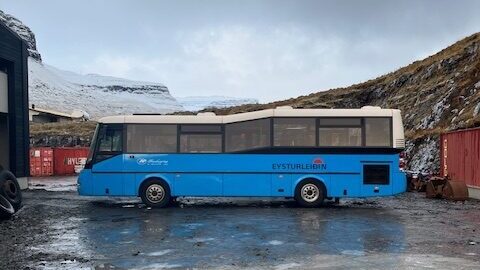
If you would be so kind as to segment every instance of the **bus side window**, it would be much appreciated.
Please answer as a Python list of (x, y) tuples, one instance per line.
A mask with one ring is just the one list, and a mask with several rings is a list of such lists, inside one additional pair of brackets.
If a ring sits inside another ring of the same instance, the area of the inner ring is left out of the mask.
[(362, 127), (361, 118), (319, 118), (319, 127), (318, 131), (319, 135), (318, 140), (318, 145), (321, 147), (358, 147), (362, 146)]
[(122, 127), (118, 125), (103, 125), (100, 129), (98, 140), (98, 149), (95, 158), (95, 162), (99, 162), (114, 156), (122, 153)]
[(270, 146), (270, 119), (261, 119), (257, 120), (254, 120), (242, 122), (234, 123), (227, 124), (225, 128), (225, 144), (226, 152), (231, 152), (242, 151), (261, 148), (268, 147)]
[(392, 137), (391, 130), (391, 118), (377, 117), (379, 118), (365, 118), (366, 143), (366, 146), (373, 146), (378, 147), (383, 146), (391, 146), (391, 141)]
[(315, 118), (274, 118), (274, 146), (295, 147), (315, 146), (316, 142), (315, 141), (316, 132), (315, 134)]
[(99, 152), (116, 152), (121, 151), (121, 130), (108, 130), (107, 128), (107, 130), (102, 138), (100, 138)]

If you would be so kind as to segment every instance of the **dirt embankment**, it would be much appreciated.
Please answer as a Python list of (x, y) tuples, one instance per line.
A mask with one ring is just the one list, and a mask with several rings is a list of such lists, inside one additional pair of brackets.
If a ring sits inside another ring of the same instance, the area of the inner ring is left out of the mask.
[(35, 123), (30, 123), (30, 145), (33, 147), (73, 147), (77, 146), (88, 147), (90, 144), (94, 133), (95, 127), (97, 123), (92, 121), (87, 121), (85, 122), (76, 122), (54, 123), (47, 123), (43, 124)]

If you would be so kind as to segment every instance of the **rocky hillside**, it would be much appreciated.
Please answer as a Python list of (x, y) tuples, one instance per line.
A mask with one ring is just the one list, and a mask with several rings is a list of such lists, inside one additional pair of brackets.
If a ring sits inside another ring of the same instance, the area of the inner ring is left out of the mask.
[(480, 126), (480, 32), (461, 40), (436, 54), (390, 73), (372, 80), (347, 87), (318, 92), (309, 95), (261, 105), (248, 105), (214, 110), (218, 114), (227, 114), (275, 107), (282, 105), (290, 105), (297, 108), (357, 108), (367, 105), (380, 106), (384, 108), (397, 108), (402, 109), (408, 142), (407, 151), (411, 158), (410, 165), (412, 170), (433, 171), (438, 171), (438, 134), (444, 131), (471, 127)]

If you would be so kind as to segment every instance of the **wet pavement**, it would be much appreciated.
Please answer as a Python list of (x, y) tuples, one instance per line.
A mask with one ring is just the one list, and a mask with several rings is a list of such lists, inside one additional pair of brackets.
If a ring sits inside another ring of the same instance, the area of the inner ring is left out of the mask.
[(361, 200), (343, 200), (340, 205), (328, 204), (324, 208), (310, 209), (299, 208), (291, 201), (252, 199), (185, 199), (168, 209), (148, 209), (136, 199), (116, 199), (80, 197), (68, 189), (73, 181), (64, 181), (65, 185), (54, 185), (54, 191), (37, 190), (49, 186), (36, 182), (31, 182), (32, 187), (38, 188), (24, 193), (25, 207), (11, 220), (0, 222), (0, 269), (142, 269), (197, 268), (236, 269), (240, 268), (303, 269), (336, 268), (390, 269), (417, 268), (460, 269), (480, 269), (480, 201), (469, 201), (464, 204), (424, 198), (424, 194), (408, 193), (396, 197)]

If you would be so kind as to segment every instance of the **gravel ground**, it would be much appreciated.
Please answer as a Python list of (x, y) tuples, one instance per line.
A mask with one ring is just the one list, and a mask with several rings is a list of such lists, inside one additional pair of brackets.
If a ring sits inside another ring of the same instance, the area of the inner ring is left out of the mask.
[(257, 268), (285, 269), (352, 268), (375, 269), (429, 268), (449, 269), (480, 269), (480, 202), (472, 200), (462, 203), (425, 199), (424, 194), (408, 193), (396, 197), (341, 201), (340, 205), (328, 204), (324, 208), (312, 209), (297, 208), (292, 201), (252, 199), (184, 199), (168, 209), (147, 209), (138, 200), (79, 197), (75, 192), (69, 191), (74, 180), (68, 179), (65, 185), (51, 185), (55, 191), (40, 190), (46, 187), (40, 180), (30, 182), (34, 189), (24, 193), (25, 205), (11, 220), (0, 222), (0, 269), (154, 269), (177, 268), (216, 268), (220, 269)]

